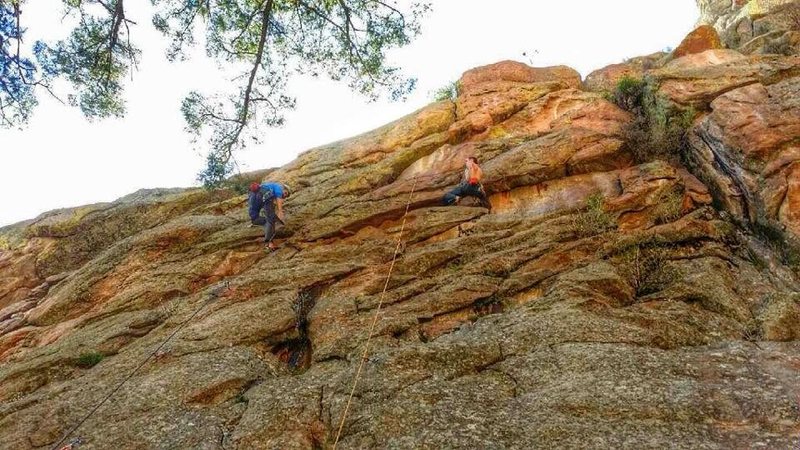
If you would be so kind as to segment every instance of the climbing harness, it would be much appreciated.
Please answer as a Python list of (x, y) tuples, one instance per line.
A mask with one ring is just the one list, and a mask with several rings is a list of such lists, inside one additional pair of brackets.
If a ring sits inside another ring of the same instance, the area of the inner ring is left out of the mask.
[(100, 409), (100, 407), (122, 388), (124, 384), (128, 381), (144, 366), (155, 356), (159, 353), (164, 346), (189, 322), (203, 309), (213, 300), (219, 297), (223, 291), (229, 289), (229, 282), (225, 281), (211, 290), (207, 299), (184, 321), (153, 351), (111, 391), (53, 446), (51, 450), (71, 450), (84, 442), (80, 437), (74, 439), (68, 444), (62, 447), (58, 447), (69, 438), (74, 433), (95, 413)]
[(372, 321), (366, 339), (363, 352), (343, 414), (338, 429), (333, 446), (333, 450), (335, 450), (340, 438), (355, 391), (365, 363), (367, 359), (371, 340), (374, 330), (379, 319), (381, 309), (388, 287), (396, 260), (402, 244), (402, 239), (407, 217), (417, 183), (417, 179), (415, 176), (414, 181), (404, 213), (396, 245), (384, 286)]

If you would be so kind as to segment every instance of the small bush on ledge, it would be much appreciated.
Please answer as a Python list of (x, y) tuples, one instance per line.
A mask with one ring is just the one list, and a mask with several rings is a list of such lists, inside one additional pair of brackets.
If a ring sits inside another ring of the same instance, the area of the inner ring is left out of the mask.
[(76, 361), (76, 365), (81, 368), (87, 369), (92, 367), (102, 361), (106, 357), (102, 353), (96, 352), (88, 352), (80, 355)]
[(621, 108), (632, 112), (640, 107), (645, 93), (646, 84), (643, 80), (634, 78), (629, 76), (623, 76), (618, 82), (613, 92), (609, 96), (610, 100)]
[(461, 92), (461, 85), (460, 81), (454, 81), (456, 82), (451, 82), (446, 85), (435, 90), (431, 94), (435, 102), (442, 101), (446, 100), (455, 101)]
[(636, 163), (642, 163), (659, 159), (668, 161), (679, 159), (686, 145), (686, 133), (696, 114), (692, 108), (680, 110), (656, 94), (654, 89), (645, 80), (632, 78), (626, 76), (619, 80), (609, 99), (623, 109), (630, 112), (634, 115), (634, 119), (623, 131), (623, 138)]
[(683, 188), (674, 188), (663, 194), (658, 200), (654, 206), (652, 212), (656, 225), (670, 223), (682, 217), (683, 215)]
[(594, 194), (588, 198), (584, 209), (573, 217), (573, 229), (579, 237), (588, 237), (606, 232), (616, 228), (616, 222), (614, 217), (603, 209), (603, 197), (599, 194)]
[(617, 256), (618, 270), (620, 274), (634, 290), (637, 297), (647, 295), (661, 290), (681, 279), (682, 274), (669, 265), (669, 248), (658, 246), (634, 245), (621, 253)]

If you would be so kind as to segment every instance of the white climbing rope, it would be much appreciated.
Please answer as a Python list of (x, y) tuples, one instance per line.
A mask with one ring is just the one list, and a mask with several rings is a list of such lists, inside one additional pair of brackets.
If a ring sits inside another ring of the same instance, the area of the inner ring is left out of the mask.
[(402, 220), (402, 222), (393, 256), (391, 262), (384, 286), (368, 333), (363, 352), (353, 383), (348, 399), (347, 403), (340, 422), (333, 446), (333, 450), (337, 447), (352, 400), (365, 363), (367, 359), (371, 340), (376, 326), (378, 322), (381, 309), (384, 299), (401, 245), (407, 217), (417, 183), (417, 178), (415, 177)]

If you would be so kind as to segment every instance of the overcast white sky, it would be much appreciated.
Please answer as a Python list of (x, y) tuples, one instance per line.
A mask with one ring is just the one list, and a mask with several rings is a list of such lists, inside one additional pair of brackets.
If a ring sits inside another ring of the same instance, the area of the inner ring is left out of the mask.
[[(694, 0), (558, 0), (495, 0), (488, 2), (457, 0), (432, 0), (433, 11), (423, 22), (423, 34), (411, 45), (391, 54), (393, 61), (419, 80), (416, 92), (404, 103), (379, 102), (369, 103), (340, 84), (325, 80), (295, 78), (291, 88), (298, 101), (296, 110), (288, 114), (285, 128), (262, 130), (264, 144), (248, 148), (238, 159), (246, 171), (286, 164), (303, 150), (364, 132), (405, 115), (429, 103), (431, 91), (456, 79), (469, 68), (510, 58), (538, 66), (565, 64), (577, 69), (584, 76), (593, 70), (632, 57), (676, 46), (694, 26), (699, 14)], [(133, 39), (143, 51), (143, 61), (125, 91), (128, 111), (126, 118), (89, 122), (77, 111), (44, 96), (29, 125), (22, 130), (0, 129), (0, 226), (13, 223), (52, 209), (112, 200), (141, 188), (192, 186), (204, 160), (189, 143), (179, 110), (180, 101), (190, 89), (208, 92), (229, 82), (212, 62), (200, 55), (185, 63), (168, 63), (163, 56), (166, 42), (150, 25), (151, 1), (126, 2), (127, 17), (140, 24), (132, 29)], [(28, 28), (27, 39), (61, 37), (69, 31), (60, 22), (60, 9), (51, 2), (27, 0), (23, 12)]]

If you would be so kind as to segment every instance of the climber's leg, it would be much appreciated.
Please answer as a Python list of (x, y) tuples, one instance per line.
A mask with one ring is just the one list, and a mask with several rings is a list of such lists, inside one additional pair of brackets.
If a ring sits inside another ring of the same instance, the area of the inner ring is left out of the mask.
[(466, 184), (460, 184), (450, 191), (443, 197), (442, 202), (445, 206), (449, 206), (457, 203), (466, 193)]
[(264, 222), (265, 244), (267, 248), (274, 249), (274, 245), (272, 241), (276, 233), (276, 224), (279, 220), (275, 211), (275, 205), (274, 200), (265, 202), (264, 209), (266, 214)]
[(478, 184), (475, 190), (473, 195), (478, 198), (482, 207), (486, 208), (491, 212), (492, 207), (487, 195), (482, 185)]

